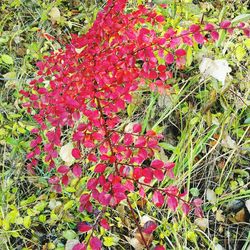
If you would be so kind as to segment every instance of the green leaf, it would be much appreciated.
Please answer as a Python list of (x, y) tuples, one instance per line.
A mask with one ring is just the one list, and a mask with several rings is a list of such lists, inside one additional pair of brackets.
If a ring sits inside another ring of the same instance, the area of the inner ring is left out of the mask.
[(14, 62), (11, 56), (7, 55), (8, 54), (3, 54), (1, 57), (2, 61), (7, 64), (12, 65)]
[(188, 47), (187, 51), (186, 62), (186, 66), (189, 67), (192, 63), (193, 60), (192, 51), (191, 47)]
[(63, 237), (68, 240), (71, 240), (77, 238), (77, 234), (72, 230), (67, 230), (63, 232)]
[(40, 212), (42, 212), (45, 208), (47, 204), (47, 202), (43, 201), (39, 202), (36, 206), (35, 204), (34, 210), (36, 210)]
[(46, 219), (46, 215), (43, 215), (43, 214), (39, 216), (39, 221), (43, 223), (46, 222), (47, 218)]
[(109, 247), (115, 245), (116, 245), (116, 241), (115, 238), (111, 237), (103, 237), (104, 241), (104, 243), (103, 241), (104, 246)]
[(238, 46), (237, 47), (235, 51), (235, 55), (238, 61), (242, 61), (246, 54), (246, 50), (240, 45)]
[(12, 231), (11, 234), (12, 237), (16, 238), (20, 237), (20, 234), (16, 231)]
[(175, 151), (175, 147), (168, 143), (162, 142), (158, 144), (160, 145), (159, 146), (166, 150), (171, 151)]
[(16, 219), (19, 215), (18, 209), (17, 211), (16, 209), (8, 213), (6, 217), (9, 222), (10, 223), (14, 223)]
[(17, 140), (13, 138), (9, 137), (7, 138), (6, 139), (6, 143), (11, 145), (14, 146), (18, 146), (18, 140)]
[(243, 41), (245, 42), (243, 42), (244, 44), (247, 48), (248, 49), (250, 49), (250, 38), (247, 39)]
[(31, 217), (29, 216), (25, 216), (23, 222), (24, 227), (28, 229), (29, 227), (30, 229), (31, 223)]
[(66, 190), (66, 191), (70, 193), (73, 193), (77, 190), (73, 187), (68, 187), (64, 189)]
[(198, 188), (192, 188), (191, 187), (190, 192), (192, 195), (192, 196), (197, 197), (199, 196), (199, 192)]
[(132, 103), (130, 103), (127, 107), (127, 113), (130, 118), (133, 114), (136, 108), (136, 107), (137, 106)]
[(74, 203), (74, 202), (75, 201), (71, 200), (69, 201), (65, 204), (63, 209), (66, 210), (67, 210), (73, 207)]
[(250, 117), (246, 118), (248, 119), (245, 119), (244, 124), (250, 124)]

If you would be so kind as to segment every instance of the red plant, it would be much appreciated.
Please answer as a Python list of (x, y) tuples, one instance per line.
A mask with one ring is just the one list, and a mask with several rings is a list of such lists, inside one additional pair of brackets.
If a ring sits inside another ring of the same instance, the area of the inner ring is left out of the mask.
[[(36, 136), (31, 143), (32, 150), (26, 155), (29, 160), (28, 169), (33, 175), (42, 155), (54, 175), (48, 180), (57, 192), (62, 192), (62, 186), (67, 186), (71, 178), (81, 178), (81, 176), (89, 176), (86, 186), (86, 191), (80, 196), (80, 211), (85, 210), (92, 214), (102, 204), (102, 208), (98, 214), (95, 224), (91, 225), (86, 222), (79, 222), (78, 227), (79, 231), (83, 233), (92, 230), (91, 236), (88, 242), (76, 245), (74, 249), (85, 249), (88, 244), (93, 249), (101, 249), (101, 240), (94, 234), (98, 224), (108, 230), (110, 226), (104, 213), (108, 207), (115, 207), (122, 201), (127, 201), (137, 225), (145, 246), (148, 250), (149, 248), (143, 236), (143, 230), (153, 232), (156, 227), (155, 223), (145, 230), (141, 228), (132, 207), (128, 194), (132, 192), (138, 191), (143, 200), (149, 192), (153, 192), (152, 201), (157, 207), (167, 206), (174, 211), (179, 205), (186, 215), (190, 208), (189, 202), (183, 199), (186, 193), (181, 193), (176, 186), (171, 186), (161, 189), (157, 187), (157, 183), (152, 181), (163, 181), (166, 177), (173, 178), (174, 163), (166, 162), (154, 158), (156, 153), (159, 149), (158, 142), (161, 136), (150, 130), (143, 134), (141, 125), (136, 123), (130, 128), (121, 128), (121, 116), (126, 107), (132, 100), (132, 93), (142, 85), (147, 85), (154, 91), (164, 92), (169, 88), (168, 80), (174, 76), (168, 66), (173, 64), (178, 68), (183, 68), (185, 64), (187, 46), (192, 46), (197, 43), (213, 42), (219, 38), (218, 30), (223, 29), (231, 32), (234, 29), (229, 21), (222, 22), (219, 28), (212, 24), (200, 25), (194, 24), (179, 33), (171, 27), (163, 34), (157, 31), (158, 23), (165, 23), (165, 17), (141, 5), (137, 10), (130, 13), (125, 13), (126, 0), (114, 1), (110, 0), (98, 15), (91, 29), (83, 36), (72, 35), (72, 42), (66, 46), (65, 50), (54, 51), (41, 62), (36, 63), (39, 69), (37, 73), (39, 77), (30, 83), (30, 91), (20, 91), (29, 101), (24, 104), (39, 126), (31, 132)], [(72, 164), (65, 164), (60, 158), (58, 153), (63, 145), (69, 142), (73, 142), (72, 152), (73, 160)], [(249, 35), (249, 29), (241, 25), (244, 34)], [(145, 164), (145, 160), (152, 160), (150, 165)], [(159, 59), (165, 59), (165, 63), (161, 64)], [(210, 33), (210, 40), (204, 35)], [(94, 170), (89, 169), (94, 166)]]

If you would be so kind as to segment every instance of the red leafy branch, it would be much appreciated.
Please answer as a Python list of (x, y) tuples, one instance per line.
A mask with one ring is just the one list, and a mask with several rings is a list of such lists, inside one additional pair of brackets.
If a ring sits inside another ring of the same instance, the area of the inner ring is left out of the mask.
[[(180, 204), (183, 212), (187, 214), (190, 209), (190, 203), (184, 199), (185, 193), (181, 194), (177, 187), (173, 185), (165, 188), (154, 187), (151, 183), (156, 180), (160, 182), (167, 178), (174, 178), (173, 171), (174, 163), (167, 163), (155, 158), (155, 154), (159, 150), (158, 141), (163, 137), (150, 130), (143, 134), (141, 125), (137, 123), (132, 124), (131, 128), (121, 129), (122, 121), (127, 105), (132, 102), (132, 93), (147, 83), (151, 90), (163, 93), (169, 88), (169, 79), (173, 77), (171, 69), (173, 64), (178, 70), (184, 67), (186, 60), (186, 47), (196, 44), (213, 43), (219, 38), (218, 30), (222, 29), (231, 34), (235, 28), (242, 30), (245, 35), (250, 36), (249, 27), (242, 23), (233, 28), (230, 21), (224, 21), (217, 27), (212, 24), (201, 25), (194, 24), (179, 33), (171, 27), (164, 32), (157, 30), (157, 24), (165, 22), (165, 17), (154, 10), (141, 6), (136, 10), (130, 13), (125, 13), (126, 0), (108, 1), (103, 11), (99, 13), (91, 29), (83, 36), (72, 35), (72, 42), (63, 50), (54, 51), (42, 61), (37, 63), (38, 68), (37, 79), (30, 82), (30, 91), (20, 91), (27, 100), (24, 105), (37, 123), (37, 128), (32, 130), (34, 137), (30, 145), (32, 150), (27, 154), (28, 164), (28, 169), (31, 174), (36, 174), (36, 169), (42, 162), (48, 165), (48, 170), (51, 174), (49, 182), (57, 192), (62, 192), (63, 186), (67, 186), (72, 178), (80, 180), (83, 174), (88, 176), (84, 191), (79, 200), (79, 212), (86, 211), (93, 214), (96, 209), (101, 211), (93, 226), (83, 221), (78, 226), (80, 232), (84, 233), (92, 230), (89, 242), (78, 244), (74, 250), (86, 249), (89, 244), (93, 250), (101, 249), (101, 241), (95, 234), (98, 230), (98, 225), (108, 230), (110, 226), (104, 215), (104, 211), (109, 208), (114, 208), (123, 201), (127, 202), (145, 247), (150, 249), (143, 235), (143, 230), (138, 222), (130, 200), (127, 195), (132, 192), (137, 192), (142, 198), (146, 198), (146, 193), (152, 192), (152, 202), (158, 207), (163, 207), (166, 203), (174, 212)], [(193, 204), (198, 214), (202, 214), (200, 207), (201, 203), (196, 200)], [(151, 232), (155, 231), (156, 225), (150, 224), (146, 231)], [(209, 38), (202, 33), (211, 34)], [(146, 160), (151, 163), (145, 165)]]

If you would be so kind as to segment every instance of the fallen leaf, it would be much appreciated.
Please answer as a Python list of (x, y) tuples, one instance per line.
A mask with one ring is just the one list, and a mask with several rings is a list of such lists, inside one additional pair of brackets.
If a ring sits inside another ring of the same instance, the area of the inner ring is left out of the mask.
[(144, 248), (144, 246), (139, 242), (140, 241), (135, 238), (130, 238), (126, 236), (125, 237), (126, 239), (129, 244), (133, 247), (135, 248), (133, 249), (139, 250), (143, 250)]
[(70, 166), (71, 165), (74, 163), (75, 159), (72, 155), (72, 151), (74, 147), (72, 143), (70, 142), (66, 144), (65, 144), (60, 150), (59, 154), (63, 161), (65, 161), (66, 165)]
[(245, 201), (245, 205), (249, 213), (250, 213), (250, 199)]
[(221, 222), (225, 222), (225, 216), (223, 215), (223, 211), (221, 210), (217, 210), (216, 213), (216, 221)]
[(208, 228), (209, 224), (209, 222), (207, 218), (197, 218), (196, 220), (195, 218), (194, 224), (198, 226), (202, 231), (204, 231)]
[(215, 204), (217, 199), (216, 195), (214, 191), (210, 189), (207, 189), (206, 192), (206, 197), (209, 202), (213, 204)]
[(221, 145), (227, 148), (234, 149), (237, 145), (235, 141), (236, 140), (234, 140), (228, 135), (226, 135), (221, 142)]
[(201, 74), (205, 77), (211, 76), (219, 81), (221, 81), (224, 86), (225, 82), (225, 81), (227, 74), (231, 72), (231, 68), (229, 66), (227, 61), (223, 59), (219, 59), (213, 60), (209, 58), (203, 58), (203, 59), (199, 67)]
[(242, 209), (236, 213), (235, 218), (236, 221), (239, 222), (245, 222), (246, 220), (246, 215), (244, 207), (243, 209)]
[(55, 23), (60, 21), (61, 16), (60, 11), (57, 7), (53, 7), (49, 13), (50, 19), (53, 25), (54, 23), (55, 25)]
[(226, 248), (223, 248), (220, 244), (216, 244), (214, 249), (217, 250), (224, 250)]

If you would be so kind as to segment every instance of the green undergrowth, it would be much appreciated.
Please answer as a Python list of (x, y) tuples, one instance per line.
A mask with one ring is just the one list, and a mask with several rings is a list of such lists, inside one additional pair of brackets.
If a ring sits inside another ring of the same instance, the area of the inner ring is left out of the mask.
[[(166, 209), (159, 209), (152, 206), (149, 195), (148, 200), (142, 202), (136, 194), (131, 196), (134, 209), (140, 216), (149, 214), (161, 224), (153, 238), (154, 243), (163, 243), (170, 249), (248, 249), (250, 245), (249, 207), (245, 203), (250, 197), (250, 171), (249, 167), (250, 157), (250, 113), (249, 104), (250, 80), (249, 61), (250, 39), (239, 37), (237, 33), (229, 38), (221, 38), (216, 45), (197, 47), (192, 51), (188, 51), (187, 68), (176, 72), (169, 93), (160, 96), (145, 89), (138, 90), (134, 97), (134, 102), (128, 106), (124, 123), (136, 121), (142, 122), (144, 130), (152, 129), (163, 134), (164, 138), (160, 143), (162, 149), (158, 156), (162, 159), (173, 161), (177, 164), (175, 170), (177, 177), (173, 182), (181, 187), (186, 185), (189, 199), (200, 197), (204, 202), (203, 208), (204, 218), (198, 221), (192, 213), (187, 218), (179, 211), (173, 213)], [(84, 236), (77, 231), (76, 224), (82, 220), (91, 221), (87, 214), (78, 212), (78, 199), (81, 193), (81, 187), (86, 181), (86, 177), (72, 182), (60, 195), (53, 192), (47, 182), (50, 175), (41, 168), (38, 176), (32, 176), (27, 174), (25, 154), (29, 151), (30, 131), (35, 125), (21, 106), (19, 90), (28, 87), (28, 82), (34, 77), (36, 69), (35, 62), (51, 51), (62, 47), (70, 41), (70, 33), (83, 34), (91, 25), (98, 11), (103, 7), (104, 1), (64, 1), (2, 0), (0, 6), (0, 173), (0, 249), (70, 249), (68, 244), (74, 240), (81, 240)], [(169, 7), (162, 11), (165, 16), (169, 17), (169, 26), (182, 27), (183, 23), (202, 22), (202, 21), (219, 23), (223, 19), (249, 18), (248, 1), (155, 1), (151, 4), (168, 3)], [(136, 226), (125, 204), (120, 204), (116, 211), (106, 211), (114, 228), (111, 232), (101, 231), (105, 249), (134, 249), (128, 239)], [(203, 57), (227, 60), (232, 70), (224, 85), (211, 77), (204, 79), (200, 73), (199, 66)], [(144, 1), (140, 0), (129, 2), (128, 11)], [(164, 180), (160, 185), (164, 187), (170, 183)], [(49, 40), (50, 36), (54, 37), (55, 41)]]

